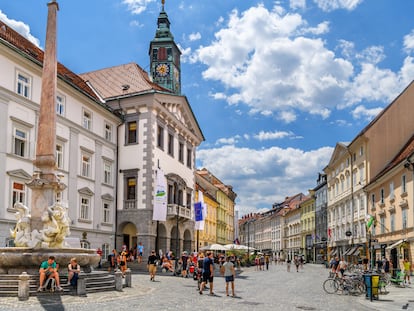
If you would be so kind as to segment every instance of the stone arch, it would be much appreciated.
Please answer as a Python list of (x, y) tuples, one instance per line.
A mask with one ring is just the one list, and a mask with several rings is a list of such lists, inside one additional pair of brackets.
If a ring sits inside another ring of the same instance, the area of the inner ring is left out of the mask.
[[(179, 228), (176, 227), (178, 226), (173, 226), (171, 230), (170, 239), (170, 250), (178, 257), (181, 252), (180, 247), (180, 235)], [(178, 240), (177, 238), (178, 236)]]
[(118, 250), (121, 250), (122, 246), (122, 245), (126, 245), (129, 249), (133, 247), (133, 246), (137, 244), (137, 228), (135, 224), (131, 222), (124, 222), (120, 224), (117, 236), (117, 241), (116, 246)]
[(183, 241), (183, 249), (184, 251), (188, 251), (190, 254), (192, 251), (192, 236), (190, 230), (186, 229), (184, 232)]

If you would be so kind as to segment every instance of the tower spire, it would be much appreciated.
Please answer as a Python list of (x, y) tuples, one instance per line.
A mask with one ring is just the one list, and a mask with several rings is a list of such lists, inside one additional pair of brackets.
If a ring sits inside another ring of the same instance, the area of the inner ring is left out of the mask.
[(162, 11), (164, 11), (165, 0), (160, 1), (162, 2)]

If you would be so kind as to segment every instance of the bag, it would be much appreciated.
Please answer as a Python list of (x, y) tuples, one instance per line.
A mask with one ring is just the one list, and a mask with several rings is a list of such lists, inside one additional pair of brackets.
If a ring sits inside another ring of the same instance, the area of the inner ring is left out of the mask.
[(120, 266), (125, 266), (125, 262), (123, 261), (121, 261), (120, 264)]

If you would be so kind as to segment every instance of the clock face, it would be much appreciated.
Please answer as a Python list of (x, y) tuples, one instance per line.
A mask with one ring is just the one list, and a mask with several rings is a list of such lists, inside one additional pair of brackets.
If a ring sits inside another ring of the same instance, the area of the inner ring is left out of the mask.
[(157, 76), (164, 77), (168, 75), (170, 70), (169, 71), (169, 67), (168, 64), (158, 64), (156, 67), (156, 72)]

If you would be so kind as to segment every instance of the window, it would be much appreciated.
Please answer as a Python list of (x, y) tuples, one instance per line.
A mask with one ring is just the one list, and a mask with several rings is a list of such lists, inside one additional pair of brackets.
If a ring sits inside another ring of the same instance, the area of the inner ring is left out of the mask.
[(65, 110), (65, 98), (63, 96), (59, 95), (57, 95), (56, 102), (56, 113), (59, 115), (64, 116)]
[(14, 181), (12, 184), (12, 207), (17, 201), (23, 204), (27, 203), (25, 202), (26, 196), (26, 188), (25, 184), (20, 182)]
[(401, 188), (402, 193), (406, 193), (407, 192), (406, 181), (406, 175), (402, 175)]
[(136, 196), (136, 178), (134, 177), (130, 177), (128, 178), (127, 179), (127, 200), (135, 200)]
[(111, 222), (110, 213), (111, 212), (110, 203), (108, 202), (104, 202), (103, 205), (103, 220), (102, 218), (103, 223), (109, 223)]
[(394, 191), (394, 184), (392, 181), (389, 186), (390, 190), (390, 200), (394, 200), (395, 196)]
[(112, 141), (112, 125), (106, 122), (105, 121), (104, 130), (105, 139), (110, 142)]
[(174, 156), (174, 138), (172, 134), (168, 134), (168, 154), (172, 156)]
[(402, 212), (402, 229), (406, 229), (407, 227), (407, 209), (403, 209)]
[(390, 214), (390, 230), (391, 232), (395, 231), (395, 213), (391, 213), (393, 214)]
[(104, 183), (108, 185), (111, 185), (112, 183), (112, 164), (109, 162), (105, 161), (104, 164)]
[(58, 143), (56, 146), (56, 164), (57, 168), (62, 169), (63, 169), (63, 153), (64, 155), (63, 148), (63, 144)]
[(381, 226), (380, 230), (381, 234), (384, 234), (385, 232), (385, 218), (383, 214), (381, 217), (380, 215), (380, 228)]
[(192, 168), (192, 150), (189, 148), (187, 148), (187, 166), (188, 168)]
[(359, 155), (362, 156), (364, 153), (363, 146), (361, 146), (359, 151)]
[(83, 121), (82, 126), (86, 129), (90, 130), (91, 129), (92, 117), (91, 113), (88, 111), (84, 110), (83, 113)]
[(371, 194), (371, 208), (375, 208), (375, 194)]
[(164, 128), (160, 126), (158, 126), (157, 131), (157, 145), (159, 148), (164, 149)]
[(81, 161), (82, 165), (81, 170), (81, 175), (84, 177), (90, 177), (91, 171), (91, 156), (86, 154), (82, 154), (82, 157)]
[(384, 195), (385, 197), (384, 193), (384, 190), (385, 189), (381, 188), (380, 193), (380, 204), (384, 204)]
[(184, 163), (184, 144), (181, 142), (179, 142), (179, 149), (178, 158), (179, 162)]
[(136, 121), (132, 121), (127, 123), (127, 142), (128, 144), (132, 144), (137, 143), (137, 123)]
[(90, 199), (86, 197), (81, 197), (80, 212), (80, 219), (85, 220), (89, 220), (90, 214), (89, 216), (90, 210)]
[(13, 153), (16, 155), (23, 157), (28, 157), (28, 131), (25, 130), (21, 128), (14, 128), (13, 147)]
[(30, 98), (31, 88), (31, 79), (29, 76), (19, 72), (17, 74), (17, 81), (16, 90), (17, 94), (18, 94), (27, 98)]
[(110, 248), (109, 244), (105, 244), (107, 243), (103, 244), (102, 245), (102, 257), (104, 260), (107, 259), (110, 254)]

